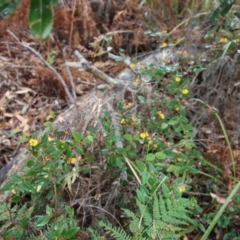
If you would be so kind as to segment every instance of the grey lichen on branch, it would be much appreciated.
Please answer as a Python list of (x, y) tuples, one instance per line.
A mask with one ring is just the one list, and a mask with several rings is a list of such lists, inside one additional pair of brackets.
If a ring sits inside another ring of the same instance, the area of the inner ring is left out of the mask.
[(99, 78), (105, 82), (111, 87), (120, 86), (124, 85), (123, 84), (116, 80), (112, 78), (106, 74), (95, 67), (84, 58), (82, 54), (80, 54), (80, 52), (76, 50), (74, 53), (78, 57), (79, 61), (80, 62), (66, 62), (66, 65), (70, 67), (77, 68), (81, 71), (86, 71), (90, 72), (95, 76)]

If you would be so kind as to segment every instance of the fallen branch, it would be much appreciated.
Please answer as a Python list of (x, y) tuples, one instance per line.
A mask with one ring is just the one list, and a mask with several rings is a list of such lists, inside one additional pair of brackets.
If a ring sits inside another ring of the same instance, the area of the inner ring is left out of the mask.
[(78, 58), (80, 62), (66, 62), (66, 65), (70, 67), (77, 68), (81, 71), (87, 71), (91, 73), (95, 76), (99, 78), (105, 82), (111, 87), (120, 86), (124, 85), (123, 84), (110, 77), (103, 72), (93, 66), (84, 58), (82, 54), (78, 53), (80, 52), (76, 50), (74, 53)]

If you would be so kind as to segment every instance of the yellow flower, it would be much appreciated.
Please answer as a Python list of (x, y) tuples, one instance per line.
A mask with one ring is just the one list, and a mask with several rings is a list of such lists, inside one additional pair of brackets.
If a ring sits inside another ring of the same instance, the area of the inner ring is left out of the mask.
[(16, 194), (16, 189), (13, 189), (11, 190), (12, 194)]
[(182, 81), (181, 80), (181, 77), (180, 79), (177, 75), (177, 77), (175, 77), (175, 81), (178, 82)]
[(69, 163), (73, 165), (75, 165), (76, 161), (76, 158), (69, 158), (68, 160), (68, 164)]
[(122, 124), (126, 123), (126, 121), (123, 117), (120, 122)]
[(228, 42), (228, 39), (226, 38), (221, 38), (220, 41), (220, 43), (224, 43)]
[(181, 193), (184, 192), (185, 192), (186, 188), (185, 189), (185, 185), (181, 185), (183, 186), (179, 186), (178, 188)]
[(136, 65), (137, 64), (132, 63), (128, 66), (132, 69), (134, 69)]
[(135, 116), (132, 116), (131, 119), (134, 123), (137, 119)]
[(144, 132), (140, 134), (140, 136), (142, 139), (149, 138), (149, 136), (148, 132)]
[(140, 83), (140, 78), (136, 78), (135, 81), (136, 83)]
[(125, 108), (127, 108), (127, 109), (131, 107), (133, 105), (131, 104), (133, 103), (129, 102), (125, 104)]
[(189, 90), (187, 89), (183, 89), (182, 92), (182, 94), (187, 95), (189, 92)]
[(177, 158), (178, 163), (179, 162), (182, 162), (184, 160), (181, 158)]
[(162, 45), (162, 47), (167, 47), (168, 45), (165, 41)]
[(165, 115), (160, 111), (157, 112), (158, 114), (161, 119), (165, 119)]
[(38, 140), (36, 139), (30, 139), (29, 142), (30, 146), (36, 146), (38, 144)]

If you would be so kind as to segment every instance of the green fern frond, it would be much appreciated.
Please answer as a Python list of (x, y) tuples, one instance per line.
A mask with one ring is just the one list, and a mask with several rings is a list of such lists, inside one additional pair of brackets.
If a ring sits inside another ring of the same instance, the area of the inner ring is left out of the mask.
[(140, 231), (139, 227), (139, 223), (140, 221), (138, 217), (136, 217), (134, 213), (128, 209), (123, 209), (124, 212), (126, 216), (132, 219), (130, 224), (129, 225), (130, 231), (134, 234)]
[(131, 236), (127, 234), (125, 230), (119, 227), (115, 227), (110, 224), (111, 223), (106, 223), (102, 221), (100, 221), (99, 224), (99, 226), (104, 228), (105, 230), (110, 231), (114, 234), (112, 234), (116, 240), (132, 240), (132, 237)]
[(92, 240), (102, 240), (101, 236), (98, 235), (100, 234), (95, 233), (93, 229), (92, 228), (88, 228), (87, 230), (90, 235)]
[[(3, 225), (1, 225), (0, 232), (1, 233), (5, 232), (12, 224), (12, 222), (10, 221), (5, 222)], [(1, 221), (0, 223), (1, 224)]]

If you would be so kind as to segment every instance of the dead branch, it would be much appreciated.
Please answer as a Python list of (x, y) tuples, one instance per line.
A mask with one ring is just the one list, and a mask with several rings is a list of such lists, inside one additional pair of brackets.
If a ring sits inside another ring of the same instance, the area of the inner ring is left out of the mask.
[(103, 72), (91, 65), (92, 64), (88, 62), (79, 51), (76, 50), (74, 53), (78, 58), (80, 62), (66, 62), (66, 65), (70, 67), (77, 68), (81, 71), (86, 71), (90, 72), (95, 76), (99, 78), (105, 82), (112, 87), (118, 86), (122, 86), (122, 83), (121, 83), (110, 77)]
[(31, 47), (27, 44), (26, 43), (22, 43), (10, 30), (7, 30), (10, 35), (14, 37), (17, 41), (17, 43), (26, 48), (36, 55), (50, 70), (54, 73), (62, 85), (70, 101), (71, 101), (74, 105), (75, 101), (70, 92), (67, 85), (66, 84), (64, 80), (60, 74), (44, 59), (40, 53)]

